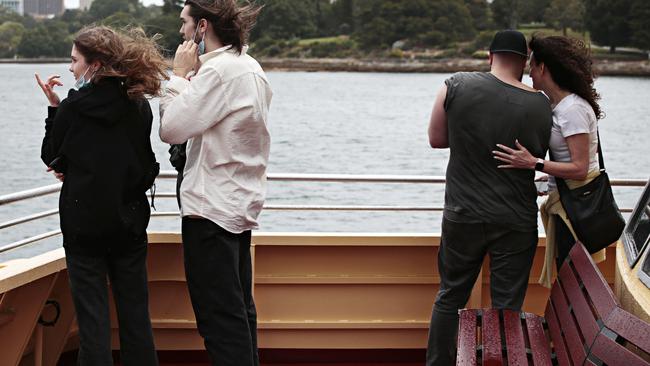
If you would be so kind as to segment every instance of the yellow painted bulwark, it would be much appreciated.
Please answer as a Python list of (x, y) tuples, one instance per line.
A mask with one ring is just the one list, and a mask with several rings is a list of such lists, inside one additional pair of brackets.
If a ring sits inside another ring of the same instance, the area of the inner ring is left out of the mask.
[(630, 268), (625, 254), (623, 245), (620, 241), (617, 245), (617, 257), (615, 285), (615, 292), (623, 308), (646, 322), (650, 322), (650, 290), (639, 279), (637, 275), (638, 271), (647, 255), (648, 251), (646, 249), (646, 254), (637, 262), (634, 268)]
[[(439, 284), (436, 258), (441, 239), (438, 234), (334, 233), (254, 233), (252, 251), (254, 278), (254, 294), (258, 311), (259, 347), (277, 349), (412, 349), (425, 347), (430, 313)], [(162, 350), (202, 350), (203, 342), (198, 334), (184, 276), (181, 237), (179, 233), (151, 233), (148, 263), (151, 314), (157, 349)], [(67, 303), (63, 325), (44, 333), (44, 351), (25, 346), (23, 356), (42, 354), (50, 360), (65, 349), (75, 348), (76, 328), (71, 319), (69, 299), (61, 295), (66, 291), (65, 262), (62, 250), (56, 250), (37, 257), (5, 263), (0, 268), (0, 290), (4, 298), (10, 298), (42, 279), (61, 273), (62, 278), (49, 280), (48, 294), (42, 294), (28, 319), (33, 323), (42, 310), (42, 301), (54, 296)], [(524, 309), (541, 315), (548, 297), (548, 290), (537, 284), (542, 265), (545, 241), (540, 238)], [(486, 262), (468, 305), (472, 307), (489, 307), (489, 269)], [(610, 247), (607, 262), (598, 264), (606, 279), (613, 284), (615, 276), (616, 248)], [(14, 317), (8, 309), (0, 309), (0, 332), (15, 323)], [(48, 333), (69, 339), (65, 348), (59, 342), (53, 343)], [(114, 349), (120, 348), (116, 329), (114, 329)], [(0, 357), (0, 365), (13, 365), (3, 359), (4, 352)], [(27, 308), (27, 304), (20, 303), (12, 306)], [(114, 328), (117, 323), (112, 308)], [(33, 328), (28, 333), (33, 339)], [(41, 344), (32, 340), (29, 344)]]

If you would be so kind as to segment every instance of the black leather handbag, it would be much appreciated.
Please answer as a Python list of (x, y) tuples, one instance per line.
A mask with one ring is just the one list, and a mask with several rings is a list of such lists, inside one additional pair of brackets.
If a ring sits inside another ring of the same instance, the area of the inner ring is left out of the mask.
[(615, 242), (619, 239), (625, 226), (625, 221), (615, 201), (608, 176), (605, 169), (600, 139), (598, 135), (598, 148), (600, 171), (600, 175), (587, 184), (571, 190), (563, 179), (555, 178), (561, 202), (571, 223), (578, 240), (582, 242), (590, 253), (595, 253)]

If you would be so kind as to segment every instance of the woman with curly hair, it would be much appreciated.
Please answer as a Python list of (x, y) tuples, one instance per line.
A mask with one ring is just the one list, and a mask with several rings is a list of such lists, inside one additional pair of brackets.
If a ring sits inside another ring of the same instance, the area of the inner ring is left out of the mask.
[(148, 308), (148, 297), (146, 267), (147, 240), (146, 231), (150, 216), (146, 193), (159, 171), (149, 138), (152, 126), (152, 111), (145, 96), (159, 96), (162, 79), (167, 78), (165, 61), (154, 42), (139, 28), (120, 33), (106, 26), (84, 28), (74, 37), (69, 71), (73, 73), (76, 84), (61, 101), (53, 87), (62, 85), (58, 76), (51, 76), (44, 83), (37, 74), (36, 80), (49, 101), (41, 156), (43, 161), (63, 183), (59, 203), (60, 220), (70, 285), (79, 327), (80, 343), (78, 365), (113, 365), (107, 279), (110, 279), (119, 325), (121, 362), (125, 365), (158, 365)]
[[(503, 151), (494, 151), (495, 158), (505, 163), (501, 168), (535, 169), (547, 174), (548, 179), (549, 195), (540, 209), (547, 236), (547, 248), (546, 259), (541, 282), (549, 287), (553, 276), (553, 260), (560, 267), (576, 240), (576, 236), (562, 206), (554, 177), (564, 179), (568, 186), (573, 189), (588, 183), (600, 174), (599, 169), (598, 146), (599, 142), (597, 121), (604, 116), (597, 101), (601, 98), (594, 87), (594, 74), (589, 50), (582, 41), (560, 36), (539, 37), (534, 35), (528, 45), (531, 51), (530, 72), (534, 88), (541, 90), (548, 96), (553, 107), (553, 122), (549, 146), (552, 160), (545, 160), (541, 157), (534, 156), (516, 140), (516, 149), (498, 145)], [(604, 250), (596, 256), (596, 260), (604, 258)]]

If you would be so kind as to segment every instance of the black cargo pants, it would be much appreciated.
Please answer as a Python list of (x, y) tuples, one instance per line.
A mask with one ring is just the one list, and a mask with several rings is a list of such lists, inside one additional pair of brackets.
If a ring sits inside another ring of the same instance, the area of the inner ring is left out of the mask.
[(427, 350), (426, 366), (449, 366), (455, 364), (457, 331), (458, 325), (458, 310), (466, 306), (486, 254), (490, 255), (490, 283), (492, 308), (520, 310), (524, 299), (538, 238), (537, 231), (527, 232), (516, 231), (506, 226), (491, 224), (471, 224), (457, 223), (443, 218), (441, 240), (438, 256), (438, 265), (441, 281), (440, 287), (432, 313)]

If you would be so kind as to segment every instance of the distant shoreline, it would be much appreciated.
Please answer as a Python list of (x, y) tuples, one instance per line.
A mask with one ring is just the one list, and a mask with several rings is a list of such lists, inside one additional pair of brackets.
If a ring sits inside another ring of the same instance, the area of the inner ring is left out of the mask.
[[(389, 59), (373, 60), (351, 59), (316, 59), (306, 58), (302, 59), (288, 58), (261, 58), (259, 60), (265, 70), (284, 71), (304, 71), (313, 72), (322, 71), (345, 72), (377, 72), (400, 73), (450, 73), (462, 71), (489, 71), (489, 66), (486, 60), (474, 59), (441, 59), (429, 61), (415, 60), (395, 60)], [(598, 74), (604, 76), (627, 76), (650, 77), (650, 60), (638, 61), (628, 61), (594, 60), (594, 68)], [(69, 58), (38, 58), (36, 59), (0, 59), (0, 64), (32, 64), (55, 63), (69, 63)]]

